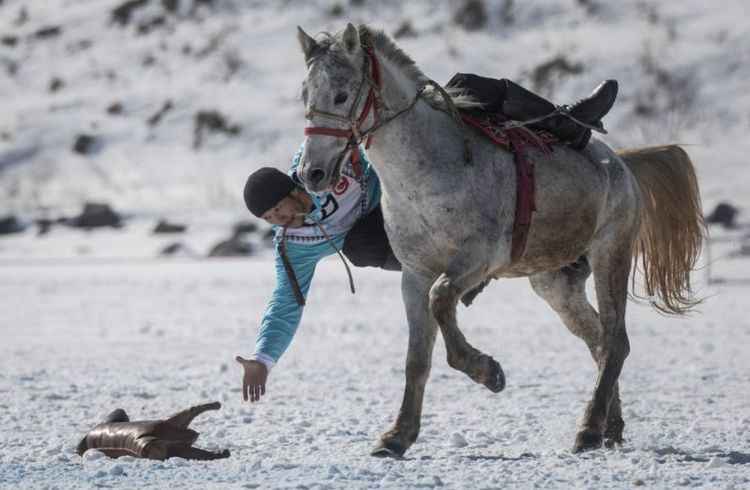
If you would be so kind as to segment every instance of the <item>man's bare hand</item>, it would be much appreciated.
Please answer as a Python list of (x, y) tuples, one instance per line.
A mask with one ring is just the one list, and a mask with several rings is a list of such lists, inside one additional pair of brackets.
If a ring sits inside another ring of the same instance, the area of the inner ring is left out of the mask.
[(237, 355), (236, 361), (243, 366), (244, 372), (242, 386), (243, 400), (248, 401), (255, 402), (260, 400), (261, 396), (265, 395), (265, 389), (268, 371), (265, 365), (258, 361), (245, 359)]

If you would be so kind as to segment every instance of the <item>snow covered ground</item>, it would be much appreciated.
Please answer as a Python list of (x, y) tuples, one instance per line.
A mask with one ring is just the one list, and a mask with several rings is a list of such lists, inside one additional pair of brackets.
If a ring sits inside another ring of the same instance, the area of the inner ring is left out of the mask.
[[(603, 78), (620, 79), (620, 98), (605, 121), (614, 147), (675, 142), (685, 144), (696, 165), (707, 212), (722, 200), (738, 205), (743, 223), (750, 206), (749, 138), (750, 122), (750, 29), (746, 1), (514, 1), (512, 21), (503, 20), (503, 1), (487, 2), (490, 19), (487, 28), (469, 33), (450, 21), (456, 3), (436, 0), (375, 2), (218, 0), (191, 15), (188, 1), (173, 15), (153, 0), (123, 28), (110, 23), (110, 12), (120, 0), (2, 0), (0, 4), (0, 216), (13, 212), (22, 220), (73, 214), (85, 200), (103, 200), (131, 216), (123, 229), (86, 232), (60, 227), (38, 237), (33, 229), (0, 239), (0, 488), (184, 487), (289, 488), (615, 488), (650, 487), (750, 488), (750, 317), (747, 312), (750, 265), (747, 258), (729, 258), (741, 240), (713, 245), (712, 275), (725, 282), (707, 285), (703, 269), (694, 278), (706, 303), (688, 319), (670, 319), (630, 302), (628, 320), (632, 350), (621, 379), (626, 442), (623, 448), (571, 455), (577, 420), (594, 384), (595, 371), (587, 351), (522, 280), (496, 281), (458, 318), (469, 340), (501, 361), (509, 381), (506, 390), (496, 396), (449, 368), (439, 339), (426, 396), (421, 437), (402, 462), (370, 458), (369, 449), (395, 417), (401, 400), (407, 331), (396, 273), (355, 269), (358, 293), (350, 296), (342, 264), (330, 259), (319, 265), (299, 335), (271, 375), (265, 400), (253, 407), (240, 401), (241, 372), (233, 356), (251, 354), (257, 326), (273, 285), (270, 255), (254, 237), (261, 253), (249, 259), (200, 259), (245, 213), (240, 194), (247, 173), (266, 163), (284, 167), (302, 137), (303, 116), (298, 94), (304, 68), (294, 32), (298, 23), (310, 32), (339, 30), (348, 21), (366, 21), (391, 33), (409, 20), (416, 35), (397, 41), (434, 80), (446, 81), (456, 70), (509, 77), (533, 86), (535, 69), (560, 55), (584, 67), (578, 75), (555, 73), (536, 88), (561, 104), (582, 97)], [(91, 452), (82, 460), (73, 452), (81, 436), (114, 408), (123, 407), (133, 419), (163, 417), (189, 405), (219, 399), (224, 408), (196, 419), (200, 447), (231, 449), (231, 459), (214, 462), (110, 460)], [(194, 151), (194, 116), (200, 110), (217, 110), (242, 128), (239, 135), (206, 134), (201, 149)], [(160, 216), (189, 224), (188, 233), (175, 237), (149, 234)], [(98, 140), (88, 156), (70, 151), (76, 136), (85, 132)], [(182, 241), (187, 251), (174, 258), (156, 258), (165, 244)], [(156, 124), (147, 122), (168, 100), (173, 105)], [(38, 36), (39, 29), (60, 25), (60, 35)], [(136, 31), (161, 16), (166, 19), (141, 36)], [(118, 115), (106, 111), (116, 101), (123, 107)]]
[[(368, 451), (396, 414), (402, 396), (407, 329), (399, 295), (399, 273), (355, 269), (357, 295), (348, 293), (344, 269), (336, 259), (323, 262), (316, 276), (302, 327), (292, 347), (270, 376), (267, 397), (253, 407), (241, 401), (241, 371), (233, 356), (251, 353), (257, 321), (273, 283), (266, 260), (239, 260), (115, 263), (110, 265), (66, 263), (0, 267), (0, 337), (0, 486), (4, 488), (139, 488), (151, 486), (254, 488), (430, 488), (611, 488), (695, 486), (738, 489), (750, 487), (750, 366), (747, 361), (750, 332), (745, 287), (702, 288), (709, 298), (699, 315), (683, 320), (668, 319), (632, 302), (627, 313), (632, 352), (624, 367), (621, 386), (627, 440), (623, 448), (573, 455), (570, 451), (578, 419), (593, 386), (595, 373), (585, 345), (570, 334), (523, 280), (495, 281), (470, 309), (461, 309), (459, 319), (468, 338), (502, 362), (508, 378), (507, 390), (495, 395), (447, 366), (441, 339), (438, 343), (426, 396), (422, 434), (403, 461), (372, 459)], [(82, 460), (73, 452), (80, 437), (113, 408), (122, 407), (134, 418), (162, 417), (195, 403), (220, 400), (224, 408), (198, 418), (192, 426), (201, 433), (198, 446), (231, 449), (231, 459), (213, 462), (110, 460), (90, 453)]]

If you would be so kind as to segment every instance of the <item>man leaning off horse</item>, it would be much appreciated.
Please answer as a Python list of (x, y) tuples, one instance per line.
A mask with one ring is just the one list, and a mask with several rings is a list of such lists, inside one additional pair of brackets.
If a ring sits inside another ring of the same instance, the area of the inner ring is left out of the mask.
[[(308, 290), (318, 261), (341, 250), (355, 266), (368, 266), (391, 270), (401, 270), (401, 266), (392, 251), (385, 232), (380, 204), (380, 183), (364, 152), (357, 148), (358, 158), (344, 164), (339, 182), (331, 191), (321, 194), (311, 194), (305, 191), (297, 175), (303, 145), (295, 155), (288, 175), (271, 167), (261, 168), (249, 176), (244, 189), (244, 197), (248, 211), (275, 227), (274, 248), (276, 276), (276, 286), (262, 318), (253, 355), (248, 359), (236, 356), (244, 370), (242, 392), (244, 401), (258, 402), (265, 393), (268, 373), (289, 346), (300, 322)], [(562, 142), (576, 149), (583, 149), (588, 142), (592, 128), (602, 128), (601, 119), (611, 108), (617, 93), (617, 83), (611, 80), (604, 82), (587, 98), (560, 111), (549, 101), (506, 79), (498, 80), (459, 72), (447, 85), (459, 89), (482, 103), (482, 111), (500, 114), (514, 120), (525, 121), (556, 113), (529, 126), (551, 132)], [(462, 301), (468, 306), (486, 283), (465, 294)]]

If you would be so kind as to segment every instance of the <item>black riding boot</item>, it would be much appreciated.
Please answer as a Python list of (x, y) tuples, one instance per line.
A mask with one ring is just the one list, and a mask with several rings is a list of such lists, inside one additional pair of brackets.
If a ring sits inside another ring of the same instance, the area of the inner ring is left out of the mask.
[[(502, 112), (509, 118), (520, 121), (525, 121), (544, 116), (556, 110), (555, 106), (545, 99), (508, 80), (504, 80), (505, 84), (505, 99), (502, 105)], [(601, 84), (586, 98), (570, 106), (564, 106), (568, 113), (576, 119), (586, 124), (599, 128), (604, 131), (601, 120), (611, 108), (617, 95), (618, 85), (615, 80), (607, 80)], [(583, 149), (588, 142), (591, 135), (591, 129), (579, 124), (572, 119), (562, 114), (557, 114), (530, 125), (530, 127), (549, 131), (561, 140), (576, 149)]]

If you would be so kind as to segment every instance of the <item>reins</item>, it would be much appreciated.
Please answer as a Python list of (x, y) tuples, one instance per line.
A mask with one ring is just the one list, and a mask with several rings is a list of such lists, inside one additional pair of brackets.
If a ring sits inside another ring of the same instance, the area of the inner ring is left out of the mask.
[[(306, 302), (297, 278), (286, 250), (286, 237), (288, 225), (283, 227), (279, 248), (283, 264), (297, 303), (300, 306), (304, 306)], [(330, 246), (331, 246), (341, 259), (345, 267), (348, 276), (350, 288), (353, 295), (356, 292), (352, 274), (348, 264), (340, 249), (334, 243), (330, 236), (325, 230), (320, 222), (316, 219), (312, 218), (315, 224), (321, 232)], [(306, 214), (300, 213), (298, 216), (306, 217)]]

